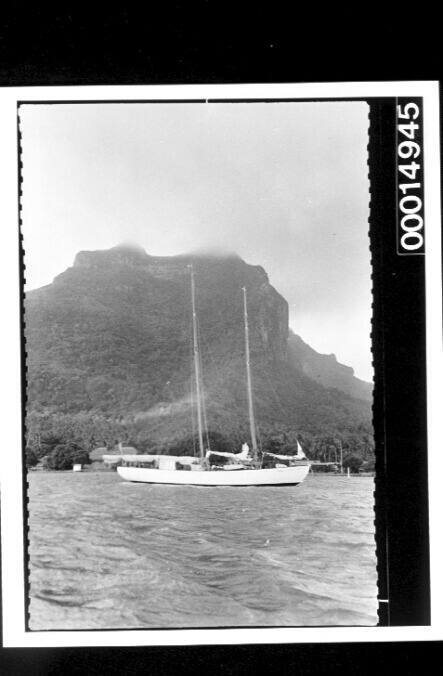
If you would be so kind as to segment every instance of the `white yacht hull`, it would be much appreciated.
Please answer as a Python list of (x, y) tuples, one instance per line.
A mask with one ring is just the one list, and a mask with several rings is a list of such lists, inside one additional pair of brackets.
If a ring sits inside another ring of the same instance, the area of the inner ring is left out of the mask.
[(216, 470), (196, 471), (167, 470), (121, 466), (116, 469), (120, 476), (127, 481), (157, 484), (192, 485), (197, 486), (242, 486), (297, 485), (305, 479), (311, 466), (307, 463), (290, 467), (262, 469), (245, 469), (234, 471)]

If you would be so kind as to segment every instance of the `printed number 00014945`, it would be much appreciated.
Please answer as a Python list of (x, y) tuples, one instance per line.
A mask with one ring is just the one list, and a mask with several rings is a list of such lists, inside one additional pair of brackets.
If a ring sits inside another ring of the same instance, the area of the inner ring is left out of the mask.
[[(399, 177), (403, 182), (398, 184), (398, 195), (399, 201), (398, 206), (401, 216), (400, 223), (401, 233), (399, 244), (402, 252), (421, 253), (424, 243), (423, 231), (424, 223), (423, 217), (422, 184), (421, 176), (422, 166), (415, 160), (421, 156), (421, 130), (420, 125), (417, 121), (420, 117), (420, 107), (413, 102), (397, 106), (398, 118), (398, 157), (402, 160), (410, 160), (410, 163), (398, 163)], [(405, 176), (408, 182), (404, 182)]]

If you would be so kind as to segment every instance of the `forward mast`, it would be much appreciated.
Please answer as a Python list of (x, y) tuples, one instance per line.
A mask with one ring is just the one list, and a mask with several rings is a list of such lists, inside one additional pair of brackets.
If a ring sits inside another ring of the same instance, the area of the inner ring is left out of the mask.
[(250, 363), (249, 327), (248, 321), (247, 298), (247, 294), (246, 287), (243, 287), (244, 317), (245, 341), (246, 368), (247, 376), (248, 407), (250, 430), (253, 456), (256, 460), (258, 454), (258, 450), (256, 434), (256, 430), (253, 401), (252, 388), (252, 381)]
[(193, 336), (193, 345), (194, 367), (196, 386), (196, 397), (197, 417), (198, 431), (199, 451), (201, 460), (203, 461), (205, 454), (203, 438), (202, 402), (200, 362), (197, 321), (195, 297), (195, 286), (193, 266), (190, 264), (191, 282), (192, 314)]

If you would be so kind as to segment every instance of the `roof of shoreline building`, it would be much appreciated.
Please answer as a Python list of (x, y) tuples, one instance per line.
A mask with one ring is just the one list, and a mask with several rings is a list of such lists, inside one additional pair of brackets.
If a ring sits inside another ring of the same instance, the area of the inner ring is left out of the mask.
[(122, 453), (129, 454), (137, 455), (137, 448), (130, 446), (123, 446), (119, 450), (118, 446), (111, 449), (104, 447), (100, 447), (92, 450), (89, 454), (89, 458), (93, 461), (102, 460), (103, 455), (121, 455)]

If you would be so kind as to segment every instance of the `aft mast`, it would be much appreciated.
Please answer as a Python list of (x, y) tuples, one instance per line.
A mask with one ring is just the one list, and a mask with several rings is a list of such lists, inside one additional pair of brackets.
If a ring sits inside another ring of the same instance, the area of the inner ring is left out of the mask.
[(249, 420), (253, 455), (256, 459), (258, 450), (257, 444), (256, 433), (252, 392), (252, 384), (250, 364), (249, 330), (248, 322), (247, 299), (246, 288), (243, 286), (244, 316), (245, 340), (246, 363), (247, 379), (248, 400)]
[(191, 282), (192, 310), (193, 338), (194, 368), (195, 373), (196, 389), (197, 416), (198, 430), (199, 450), (201, 459), (203, 460), (205, 454), (204, 450), (203, 435), (201, 391), (200, 358), (199, 352), (197, 322), (195, 298), (195, 287), (193, 266), (190, 264)]

